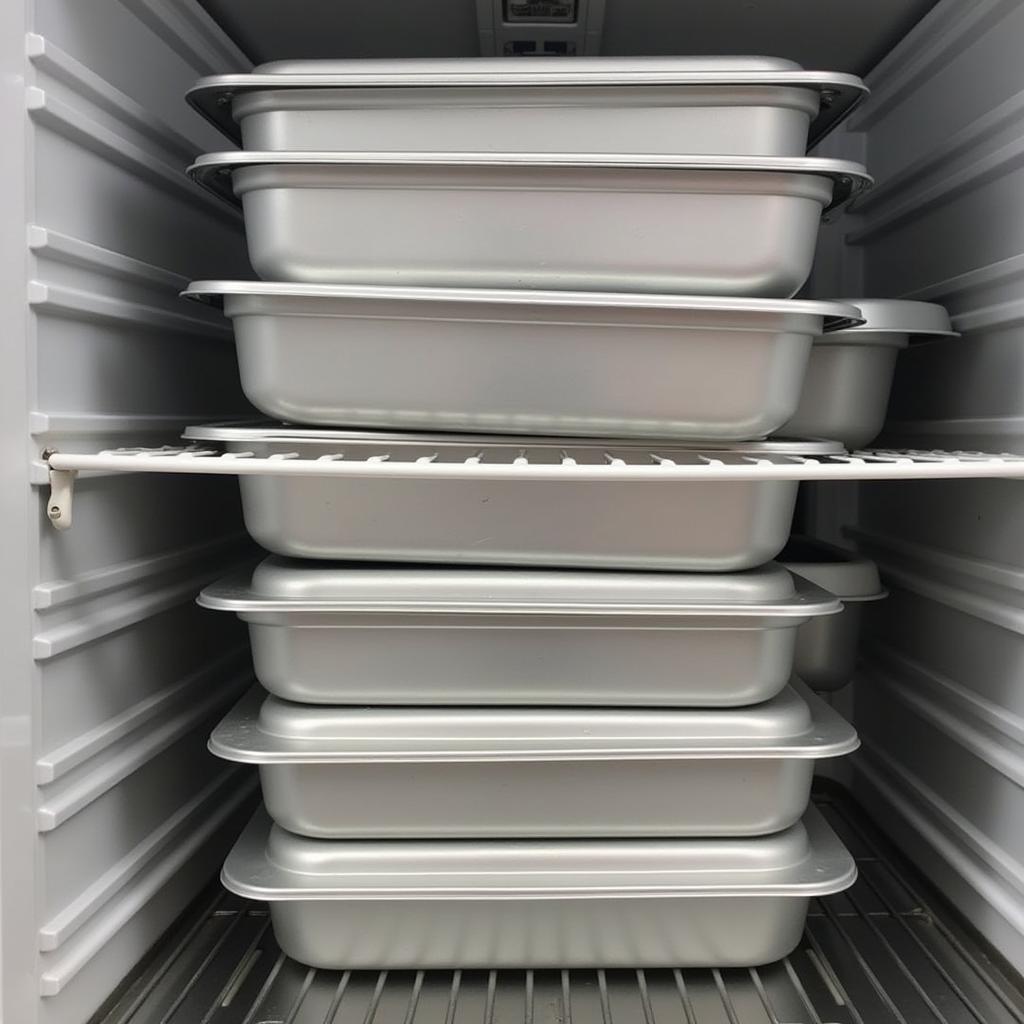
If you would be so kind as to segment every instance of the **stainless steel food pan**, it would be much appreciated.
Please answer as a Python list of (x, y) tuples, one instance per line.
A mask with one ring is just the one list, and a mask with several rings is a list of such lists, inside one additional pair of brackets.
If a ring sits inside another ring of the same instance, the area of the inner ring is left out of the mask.
[(842, 450), (828, 442), (754, 443), (716, 446), (535, 439), (447, 437), (214, 425), (187, 429), (186, 439), (219, 444), (231, 452), (270, 456), (330, 457), (341, 464), (331, 476), (249, 475), (239, 477), (246, 525), (253, 538), (273, 553), (308, 558), (651, 569), (726, 572), (756, 567), (774, 558), (788, 539), (798, 484), (795, 480), (687, 481), (650, 473), (651, 468), (713, 460), (736, 462), (753, 458), (779, 461)]
[(288, 561), (272, 557), (250, 572), (207, 586), (198, 600), (204, 607), (237, 613), (249, 626), (257, 679), (277, 697), (310, 704), (741, 706), (768, 700), (782, 689), (792, 673), (794, 644), (799, 629), (821, 616), (834, 617), (842, 607), (834, 597), (776, 565), (729, 575), (387, 566)]
[(772, 962), (790, 953), (800, 940), (810, 899), (848, 889), (857, 876), (854, 861), (819, 813), (811, 807), (802, 821), (780, 834), (750, 839), (715, 839), (491, 841), (329, 841), (297, 837), (273, 825), (263, 811), (258, 812), (229, 855), (221, 877), (229, 891), (269, 903), (273, 926), (281, 951), (301, 962), (326, 969), (387, 968), (615, 967), (647, 966), (742, 967)]
[(658, 292), (704, 295), (791, 296), (804, 284), (811, 268), (822, 210), (838, 206), (871, 183), (862, 166), (848, 162), (809, 158), (672, 158), (647, 155), (424, 153), (248, 153), (207, 154), (189, 170), (195, 179), (219, 195), (243, 203), (250, 259), (258, 275), (273, 281)]
[(784, 436), (805, 436), (835, 439), (851, 449), (861, 448), (875, 439), (883, 428), (898, 352), (908, 345), (911, 336), (957, 336), (943, 307), (934, 304), (896, 300), (847, 300), (860, 309), (864, 322), (817, 339), (813, 347), (797, 412), (780, 430)]
[(233, 322), (243, 389), (252, 403), (265, 414), (296, 423), (410, 429), (746, 440), (776, 431), (796, 410), (813, 336), (859, 322), (857, 308), (837, 303), (590, 293), (271, 284), (246, 282), (196, 282), (184, 294), (222, 305)]
[(799, 694), (791, 687), (764, 704), (742, 709), (401, 708), (316, 706), (282, 701), (254, 687), (213, 732), (209, 749), (226, 760), (259, 765), (267, 811), (289, 832), (319, 838), (413, 838), (762, 835), (793, 825), (806, 809), (815, 761), (848, 753), (858, 746), (854, 729), (803, 686)]
[(875, 563), (838, 546), (803, 536), (793, 536), (779, 559), (791, 572), (811, 581), (841, 600), (844, 608), (839, 614), (807, 621), (797, 631), (795, 671), (812, 688), (823, 691), (839, 689), (851, 680), (856, 664), (863, 603), (886, 598), (888, 591), (882, 587)]
[(544, 59), (295, 60), (262, 64), (249, 73), (202, 78), (186, 97), (193, 106), (243, 149), (275, 151), (499, 150), (800, 156), (838, 123), (868, 91), (860, 79), (852, 75), (808, 70), (780, 57), (734, 57), (581, 58), (554, 62)]

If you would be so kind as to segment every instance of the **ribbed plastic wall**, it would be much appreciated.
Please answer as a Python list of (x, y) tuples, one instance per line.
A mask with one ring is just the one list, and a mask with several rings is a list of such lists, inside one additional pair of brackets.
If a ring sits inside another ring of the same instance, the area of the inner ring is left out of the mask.
[[(864, 486), (853, 501), (850, 490), (816, 493), (818, 525), (856, 524), (847, 535), (880, 564), (893, 596), (871, 609), (863, 666), (852, 696), (864, 748), (852, 761), (857, 793), (869, 810), (978, 928), (1020, 971), (1024, 968), (1024, 487), (1019, 482), (978, 481)], [(816, 293), (897, 297), (939, 301), (949, 307), (962, 338), (916, 345), (901, 356), (885, 440), (911, 447), (1024, 452), (1024, 61), (1024, 4), (1018, 0), (944, 0), (869, 77), (873, 96), (829, 146), (838, 151), (863, 153), (879, 183), (852, 221), (827, 231), (827, 250), (815, 282)]]
[(172, 0), (40, 0), (0, 4), (0, 117), (5, 130), (0, 152), (2, 363), (0, 370), (0, 489), (5, 557), (0, 586), (0, 759), (0, 910), (2, 914), (2, 1019), (11, 1024), (81, 1024), (212, 876), (252, 796), (252, 778), (227, 769), (204, 750), (210, 726), (246, 683), (249, 658), (241, 625), (194, 607), (198, 587), (246, 554), (234, 480), (114, 476), (83, 477), (76, 487), (73, 530), (60, 534), (47, 523), (41, 450), (95, 450), (135, 441), (172, 442), (185, 422), (247, 413), (239, 388), (230, 334), (218, 317), (181, 301), (176, 293), (193, 276), (246, 274), (240, 219), (186, 181), (182, 171), (196, 153), (222, 145), (181, 100), (199, 74), (244, 67), (245, 61), (200, 13)]

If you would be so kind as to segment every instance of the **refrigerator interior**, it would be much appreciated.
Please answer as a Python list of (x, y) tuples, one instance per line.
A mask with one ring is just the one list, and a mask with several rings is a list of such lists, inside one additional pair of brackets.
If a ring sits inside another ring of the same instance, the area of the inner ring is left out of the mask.
[[(42, 453), (173, 443), (188, 424), (253, 415), (239, 388), (230, 328), (219, 314), (177, 298), (190, 279), (250, 277), (240, 216), (187, 181), (182, 169), (199, 153), (227, 147), (182, 99), (196, 79), (276, 57), (466, 55), (501, 51), (500, 0), (448, 0), (442, 5), (206, 0), (22, 0), (0, 5), (1, 116), (8, 131), (0, 156), (5, 344), (0, 385), (1, 500), (7, 537), (0, 620), (5, 672), (0, 694), (0, 1017), (9, 1024), (84, 1024), (104, 1008), (190, 903), (208, 893), (171, 941), (179, 960), (156, 961), (117, 1004), (111, 1020), (246, 1022), (484, 1018), (727, 1021), (1024, 1020), (1020, 997), (991, 979), (990, 951), (1012, 971), (1024, 971), (1024, 547), (1020, 480), (971, 480), (805, 484), (799, 515), (804, 531), (859, 547), (878, 562), (892, 597), (870, 608), (857, 681), (833, 699), (860, 729), (864, 748), (832, 772), (863, 810), (835, 791), (824, 800), (853, 843), (867, 882), (859, 898), (818, 908), (807, 945), (773, 973), (551, 977), (318, 977), (275, 959), (264, 916), (210, 890), (222, 859), (256, 802), (256, 776), (206, 753), (209, 731), (252, 680), (245, 626), (194, 605), (199, 589), (250, 555), (233, 478), (85, 472), (75, 482), (74, 528), (58, 533), (47, 519), (48, 479)], [(1024, 453), (1024, 1), (674, 4), (661, 0), (588, 0), (578, 53), (768, 52), (816, 67), (865, 73), (873, 95), (815, 154), (865, 161), (878, 184), (845, 218), (824, 228), (808, 296), (904, 297), (946, 304), (962, 337), (916, 344), (900, 357), (883, 447)], [(893, 843), (971, 925), (963, 933), (885, 863)], [(845, 987), (843, 965), (863, 981), (863, 991)]]

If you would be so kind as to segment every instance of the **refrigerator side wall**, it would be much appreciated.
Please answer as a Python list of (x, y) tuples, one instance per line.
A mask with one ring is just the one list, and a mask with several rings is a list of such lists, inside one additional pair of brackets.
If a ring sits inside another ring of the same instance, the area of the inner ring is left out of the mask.
[[(840, 494), (819, 488), (813, 503), (818, 527), (831, 536), (855, 521), (850, 537), (879, 564), (893, 596), (872, 609), (854, 701), (864, 748), (853, 760), (855, 787), (868, 809), (1016, 968), (1024, 969), (1024, 539), (1024, 488), (1017, 481), (872, 485)], [(1022, 453), (1024, 449), (1024, 64), (1024, 4), (1017, 0), (944, 1), (869, 76), (873, 96), (830, 146), (864, 152), (879, 185), (859, 206), (856, 219), (826, 234), (829, 255), (820, 263), (815, 293), (896, 297), (940, 302), (948, 307), (962, 338), (918, 343), (900, 357), (883, 445)]]
[(0, 839), (3, 1020), (76, 1024), (87, 1019), (213, 874), (252, 799), (252, 778), (226, 768), (204, 751), (208, 730), (250, 678), (245, 632), (193, 605), (198, 588), (248, 552), (232, 481), (86, 475), (76, 486), (73, 530), (58, 533), (47, 521), (43, 449), (92, 450), (124, 444), (172, 442), (187, 421), (248, 413), (238, 385), (231, 337), (222, 322), (176, 297), (187, 279), (216, 271), (247, 275), (240, 220), (187, 182), (182, 171), (194, 154), (221, 144), (181, 99), (197, 75), (246, 67), (244, 59), (197, 8), (161, 0), (41, 0), (2, 5), (4, 143), (0, 199), (6, 210), (3, 265), (2, 494), (7, 556), (0, 592), (4, 683), (0, 689), (3, 805)]

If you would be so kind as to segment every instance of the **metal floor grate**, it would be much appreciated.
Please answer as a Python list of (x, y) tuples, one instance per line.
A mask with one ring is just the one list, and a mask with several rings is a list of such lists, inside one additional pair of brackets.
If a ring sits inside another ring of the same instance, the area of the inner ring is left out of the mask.
[(103, 1024), (663, 1024), (1003, 1024), (1024, 1021), (1024, 996), (943, 908), (930, 905), (907, 867), (895, 863), (872, 827), (843, 796), (829, 792), (817, 802), (857, 859), (861, 877), (850, 892), (814, 902), (802, 946), (785, 961), (757, 970), (539, 971), (326, 972), (310, 970), (283, 957), (275, 944), (265, 908), (222, 894), (159, 952), (151, 964), (101, 1019)]

